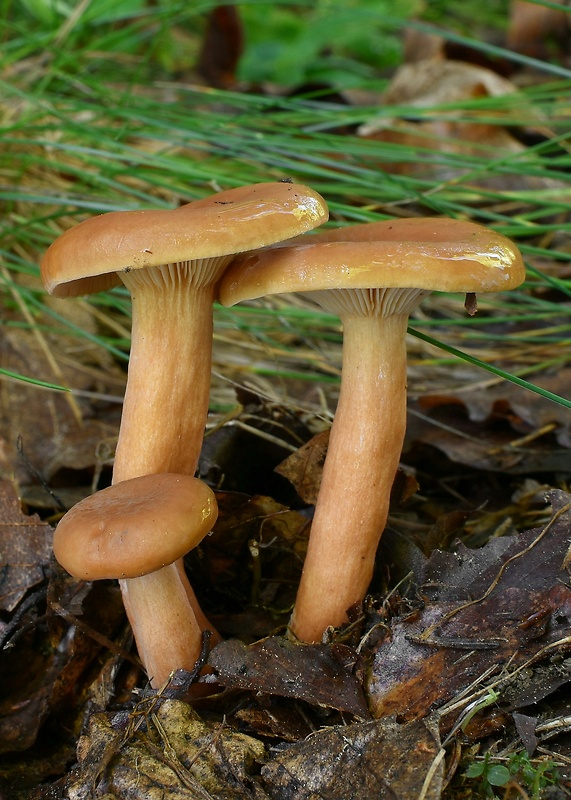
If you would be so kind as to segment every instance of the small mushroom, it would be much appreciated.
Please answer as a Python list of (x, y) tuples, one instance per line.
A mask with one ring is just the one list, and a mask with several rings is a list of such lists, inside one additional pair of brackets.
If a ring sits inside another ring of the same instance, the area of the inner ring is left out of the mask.
[(311, 298), (342, 319), (344, 339), (341, 388), (311, 530), (306, 558), (290, 626), (296, 637), (307, 642), (319, 641), (328, 626), (338, 626), (347, 620), (347, 610), (363, 599), (372, 576), (376, 551), (388, 514), (390, 492), (401, 454), (406, 425), (406, 334), (409, 315), (430, 291), (459, 292), (493, 292), (513, 288), (522, 282), (526, 271), (516, 246), (502, 235), (473, 223), (446, 219), (419, 218), (363, 224), (314, 234), (296, 242), (243, 255), (235, 260), (220, 283), (220, 303), (228, 305), (269, 294), (285, 292), (311, 293)]
[[(304, 233), (325, 221), (328, 214), (324, 199), (305, 186), (287, 182), (257, 184), (224, 191), (175, 209), (112, 212), (89, 219), (66, 231), (50, 245), (41, 262), (42, 279), (48, 292), (60, 298), (71, 297), (104, 290), (123, 282), (132, 296), (132, 336), (128, 378), (113, 473), (113, 483), (144, 475), (166, 472), (193, 475), (198, 462), (208, 410), (210, 383), (213, 315), (212, 308), (218, 278), (236, 253), (257, 248)], [(179, 564), (179, 571), (195, 613), (205, 627), (210, 627)], [(127, 610), (132, 605), (125, 595), (127, 587), (121, 582)], [(139, 627), (131, 617), (134, 629)]]
[(153, 687), (160, 687), (174, 669), (192, 670), (201, 652), (202, 630), (189, 603), (185, 589), (179, 578), (176, 562), (201, 542), (217, 520), (217, 507), (214, 493), (205, 483), (191, 476), (163, 473), (159, 475), (146, 475), (117, 483), (79, 502), (62, 517), (55, 531), (53, 546), (57, 561), (74, 577), (85, 580), (120, 579), (127, 589), (128, 611), (140, 656)]

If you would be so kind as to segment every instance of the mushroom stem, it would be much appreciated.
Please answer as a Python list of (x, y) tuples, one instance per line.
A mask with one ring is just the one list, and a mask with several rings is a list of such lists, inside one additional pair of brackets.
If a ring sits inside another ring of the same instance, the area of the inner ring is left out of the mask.
[[(198, 463), (208, 411), (211, 369), (214, 288), (216, 277), (230, 259), (226, 257), (206, 260), (198, 266), (191, 262), (120, 274), (132, 297), (132, 339), (127, 386), (113, 472), (113, 483), (148, 474), (169, 473), (194, 475)], [(152, 593), (145, 598), (150, 576), (120, 582), (127, 615), (132, 626), (139, 654), (155, 689), (164, 682), (164, 673), (180, 668), (192, 668), (191, 654), (198, 655), (202, 629), (210, 629), (215, 642), (221, 637), (203, 614), (180, 560), (170, 568), (159, 570), (152, 584), (164, 600), (155, 604)], [(167, 597), (172, 589), (176, 620), (174, 624)], [(186, 597), (187, 608), (183, 611), (182, 594)]]
[(133, 312), (132, 339), (128, 378), (119, 437), (115, 458), (113, 480), (117, 482), (142, 475), (167, 472), (194, 475), (199, 457), (208, 410), (211, 371), (213, 283), (198, 288), (193, 281), (186, 280), (186, 270), (175, 271), (162, 280), (163, 273), (156, 269), (122, 273), (123, 281), (131, 291)]
[(364, 316), (345, 312), (342, 316), (344, 332), (341, 390), (333, 425), (301, 580), (290, 625), (292, 631), (299, 639), (309, 642), (319, 641), (328, 625), (338, 626), (347, 620), (347, 610), (364, 597), (372, 576), (376, 551), (388, 514), (391, 487), (398, 467), (406, 428), (406, 332), (408, 313), (385, 316), (378, 314)]
[[(154, 689), (162, 686), (174, 669), (192, 670), (200, 654), (202, 630), (190, 605), (176, 565), (172, 564), (142, 577), (119, 580), (125, 606), (145, 669)], [(162, 642), (162, 647), (157, 647), (157, 641)]]

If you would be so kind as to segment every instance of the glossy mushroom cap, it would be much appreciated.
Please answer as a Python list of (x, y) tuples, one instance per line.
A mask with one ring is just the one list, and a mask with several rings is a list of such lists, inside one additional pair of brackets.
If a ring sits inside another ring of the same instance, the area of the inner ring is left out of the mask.
[(80, 502), (64, 515), (55, 530), (53, 546), (56, 559), (74, 577), (86, 580), (135, 578), (155, 571), (174, 562), (195, 547), (211, 529), (217, 518), (217, 507), (214, 494), (206, 484), (190, 476), (167, 474), (146, 475), (121, 482), (102, 490)]
[(116, 273), (199, 259), (209, 259), (257, 248), (296, 236), (325, 222), (328, 217), (327, 205), (321, 196), (306, 186), (285, 182), (255, 184), (224, 191), (175, 209), (145, 210), (112, 212), (91, 218), (66, 231), (48, 248), (41, 262), (41, 272), (46, 291), (58, 297), (68, 297), (100, 291), (120, 284)]
[(273, 293), (325, 291), (334, 289), (404, 288), (452, 292), (494, 292), (510, 289), (520, 284), (526, 275), (520, 252), (508, 238), (475, 223), (439, 218), (417, 218), (365, 223), (310, 235), (288, 243), (237, 256), (225, 273), (219, 288), (219, 302), (227, 306)]

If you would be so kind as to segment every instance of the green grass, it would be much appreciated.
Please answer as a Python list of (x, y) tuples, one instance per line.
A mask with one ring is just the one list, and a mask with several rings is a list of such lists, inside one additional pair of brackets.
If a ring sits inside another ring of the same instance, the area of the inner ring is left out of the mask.
[[(482, 314), (472, 319), (462, 314), (461, 298), (440, 305), (436, 299), (412, 326), (415, 335), (441, 348), (443, 363), (462, 359), (570, 407), (571, 400), (547, 394), (523, 377), (569, 362), (569, 245), (571, 198), (571, 154), (568, 147), (569, 125), (566, 103), (571, 72), (556, 65), (544, 65), (545, 81), (503, 98), (486, 97), (435, 107), (369, 105), (360, 107), (321, 103), (316, 98), (274, 96), (203, 88), (189, 80), (178, 80), (163, 50), (182, 37), (194, 56), (198, 51), (208, 2), (189, 11), (186, 5), (166, 2), (150, 9), (133, 2), (120, 22), (112, 16), (110, 4), (97, 4), (73, 23), (38, 8), (31, 34), (20, 5), (5, 4), (0, 65), (0, 254), (5, 270), (2, 280), (10, 325), (17, 314), (10, 292), (17, 291), (37, 322), (96, 343), (124, 361), (129, 350), (124, 335), (86, 333), (47, 305), (39, 284), (30, 284), (41, 253), (61, 230), (91, 214), (120, 209), (173, 206), (230, 186), (289, 177), (312, 186), (328, 199), (334, 225), (414, 214), (471, 218), (513, 237), (530, 263), (529, 278), (522, 290), (481, 301)], [(242, 359), (251, 358), (251, 374), (285, 375), (311, 382), (337, 380), (341, 336), (337, 320), (321, 311), (274, 302), (216, 312), (217, 333), (236, 327), (245, 335)], [(421, 147), (339, 134), (337, 130), (378, 119), (395, 131), (404, 119), (417, 125), (444, 118), (459, 124), (475, 119), (488, 124), (531, 127), (550, 134), (536, 144), (499, 156), (496, 147), (479, 140), (469, 152), (436, 149), (436, 137), (426, 134)], [(120, 326), (129, 326), (129, 302), (124, 292), (117, 290), (91, 301)], [(334, 40), (338, 52), (358, 63), (363, 44)], [(307, 17), (325, 13), (327, 4), (300, 3)], [(522, 346), (526, 345), (525, 364), (515, 367)], [(280, 4), (282, 14), (296, 13), (291, 4)], [(448, 38), (465, 40), (466, 34), (448, 31)], [(556, 357), (544, 356), (548, 344), (556, 348)], [(471, 42), (491, 54), (497, 47)], [(363, 84), (370, 89), (369, 66)], [(393, 32), (404, 21), (392, 20)], [(362, 14), (373, 13), (363, 2)]]

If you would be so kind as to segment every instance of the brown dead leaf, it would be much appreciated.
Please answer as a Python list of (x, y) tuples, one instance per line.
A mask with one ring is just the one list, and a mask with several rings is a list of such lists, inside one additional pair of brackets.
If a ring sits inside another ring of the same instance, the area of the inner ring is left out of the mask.
[(259, 736), (280, 739), (284, 741), (295, 742), (306, 737), (315, 731), (307, 717), (306, 707), (300, 708), (300, 703), (292, 703), (290, 699), (285, 699), (272, 695), (257, 694), (249, 706), (239, 708), (234, 716), (242, 725), (246, 725), (246, 731), (254, 732)]
[[(89, 593), (89, 585), (68, 579), (51, 559), (53, 530), (36, 516), (26, 516), (22, 513), (13, 485), (5, 481), (0, 483), (0, 555), (3, 576), (0, 585), (0, 598), (3, 610), (15, 611), (3, 633), (0, 667), (0, 753), (26, 751), (33, 746), (46, 719), (55, 712), (66, 731), (66, 735), (49, 741), (49, 749), (29, 767), (25, 780), (38, 783), (53, 773), (54, 765), (69, 761), (69, 732), (85, 711), (77, 700), (93, 679), (91, 668), (101, 652), (101, 640), (113, 634), (124, 620), (124, 612), (118, 588), (101, 582)], [(65, 622), (51, 613), (58, 599), (63, 600), (72, 581), (78, 595), (70, 601), (69, 606), (86, 619)], [(17, 778), (18, 766), (14, 761), (15, 778), (10, 767), (7, 771), (12, 780), (24, 782), (24, 778)], [(91, 630), (90, 624), (97, 633), (88, 636), (81, 630), (82, 626)], [(40, 581), (46, 584), (35, 591), (30, 592)], [(47, 756), (48, 751), (53, 755), (53, 765)]]
[(225, 424), (207, 433), (203, 443), (199, 464), (200, 476), (222, 490), (254, 495), (264, 495), (291, 507), (299, 506), (299, 499), (289, 483), (274, 471), (275, 466), (286, 458), (288, 454), (308, 440), (311, 434), (301, 415), (282, 404), (265, 400), (245, 391), (237, 391), (238, 407)]
[(0, 610), (12, 612), (28, 590), (45, 579), (45, 571), (49, 563), (52, 551), (53, 529), (47, 523), (42, 523), (37, 515), (27, 516), (23, 513), (13, 484), (9, 481), (0, 481)]
[[(468, 410), (470, 418), (476, 422), (484, 421), (490, 417), (498, 403), (502, 403), (511, 414), (510, 420), (515, 430), (524, 434), (541, 429), (552, 423), (555, 425), (555, 435), (558, 443), (565, 448), (571, 448), (571, 411), (566, 407), (508, 381), (504, 381), (488, 387), (463, 393), (460, 398)], [(567, 367), (553, 372), (539, 375), (533, 380), (539, 387), (564, 397), (569, 397), (569, 387), (571, 383), (571, 368)], [(431, 403), (429, 395), (420, 402), (424, 406)]]
[(18, 647), (3, 652), (0, 667), (1, 696), (0, 701), (0, 753), (22, 752), (28, 750), (35, 742), (40, 728), (49, 713), (52, 691), (63, 662), (63, 656), (54, 650), (50, 652), (47, 637), (38, 636), (18, 643)]
[[(505, 155), (522, 153), (525, 149), (507, 130), (497, 125), (479, 123), (475, 120), (468, 123), (445, 119), (426, 121), (395, 120), (386, 119), (381, 123), (361, 128), (360, 135), (364, 138), (387, 143), (401, 145), (416, 151), (414, 159), (405, 160), (397, 156), (393, 162), (387, 159), (382, 162), (382, 170), (393, 174), (414, 176), (443, 182), (457, 179), (467, 170), (456, 167), (452, 159), (443, 159), (442, 154), (447, 154), (478, 157), (482, 155), (482, 149), (499, 152)], [(547, 183), (536, 178), (507, 173), (498, 176), (486, 171), (470, 180), (469, 185), (497, 189), (505, 192), (510, 190), (514, 191), (525, 187), (546, 188)]]
[(402, 65), (395, 73), (383, 95), (383, 103), (387, 105), (404, 105), (428, 108), (480, 96), (499, 97), (515, 93), (519, 90), (513, 83), (500, 76), (492, 70), (475, 65), (454, 60), (448, 60), (438, 57), (431, 57), (426, 59)]
[[(524, 152), (526, 148), (512, 133), (511, 127), (524, 117), (532, 124), (535, 117), (541, 121), (531, 105), (523, 107), (524, 100), (519, 104), (506, 104), (506, 110), (500, 111), (497, 123), (491, 123), (484, 119), (491, 113), (486, 106), (482, 115), (471, 109), (469, 121), (465, 112), (458, 121), (458, 112), (443, 110), (432, 112), (430, 119), (411, 120), (412, 113), (407, 111), (406, 118), (382, 116), (368, 121), (359, 128), (358, 132), (361, 137), (385, 142), (402, 144), (417, 151), (414, 158), (404, 162), (401, 157), (393, 163), (385, 159), (381, 166), (384, 171), (445, 181), (460, 179), (467, 169), (438, 154), (449, 154), (480, 157), (484, 153), (514, 155)], [(432, 56), (428, 58), (404, 64), (396, 72), (382, 98), (383, 106), (393, 105), (425, 109), (485, 97), (499, 97), (516, 94), (518, 90), (516, 86), (490, 69), (461, 61)], [(493, 175), (488, 170), (470, 176), (470, 185), (493, 187), (501, 191), (562, 186), (556, 182), (521, 174), (516, 171)], [(549, 137), (549, 132), (541, 127), (542, 135)]]
[(562, 658), (556, 657), (545, 662), (531, 666), (517, 675), (507, 684), (502, 692), (502, 699), (509, 711), (513, 711), (535, 705), (541, 700), (551, 695), (559, 688), (571, 683), (571, 661), (570, 657)]
[(425, 722), (416, 722), (400, 725), (391, 720), (386, 719), (367, 723), (360, 723), (319, 731), (304, 741), (280, 751), (262, 769), (262, 775), (273, 800), (313, 800), (320, 797), (329, 800), (346, 800), (353, 797), (362, 800), (418, 800), (426, 780), (428, 785), (423, 796), (426, 800), (437, 800), (441, 795), (443, 776), (443, 761), (437, 760), (440, 749), (438, 734)]
[(522, 741), (529, 756), (532, 756), (539, 742), (535, 732), (538, 721), (537, 717), (530, 717), (530, 716), (514, 712), (513, 717), (516, 729)]
[(244, 689), (298, 699), (347, 712), (361, 718), (368, 718), (369, 714), (360, 684), (353, 673), (353, 668), (358, 655), (350, 648), (343, 645), (307, 645), (294, 643), (282, 637), (271, 637), (248, 646), (237, 640), (228, 640), (217, 645), (210, 654), (208, 664), (214, 669), (219, 683), (225, 687)]
[(120, 748), (123, 736), (122, 731), (118, 728), (113, 727), (107, 715), (103, 713), (94, 713), (89, 720), (88, 732), (79, 738), (77, 745), (77, 752), (78, 766), (71, 772), (68, 784), (68, 796), (75, 798), (89, 797)]
[(310, 440), (277, 466), (274, 470), (290, 481), (301, 498), (308, 504), (315, 504), (321, 481), (322, 472), (329, 441), (330, 430), (326, 430), (315, 435)]
[(552, 519), (544, 528), (531, 530), (516, 536), (497, 538), (479, 550), (471, 550), (460, 544), (455, 553), (434, 553), (422, 571), (419, 590), (425, 601), (424, 608), (404, 619), (394, 619), (389, 633), (376, 650), (368, 682), (369, 704), (373, 714), (379, 717), (396, 713), (404, 720), (417, 719), (460, 692), (492, 666), (509, 663), (512, 668), (538, 656), (545, 647), (550, 647), (549, 653), (564, 652), (569, 646), (571, 627), (571, 590), (568, 586), (568, 573), (562, 567), (569, 545), (569, 526), (571, 522), (571, 495), (554, 490), (549, 496), (553, 511)]
[[(284, 476), (294, 487), (298, 495), (309, 505), (315, 505), (320, 487), (330, 434), (330, 428), (317, 434), (276, 467), (275, 471)], [(416, 493), (419, 487), (413, 476), (402, 471), (398, 470), (393, 483), (391, 494), (391, 505), (402, 505)]]
[[(502, 382), (498, 384), (456, 394), (450, 393), (427, 394), (415, 401), (411, 401), (407, 443), (419, 441), (437, 448), (443, 452), (453, 461), (481, 469), (516, 474), (563, 471), (568, 472), (571, 461), (571, 412), (567, 408), (511, 383)], [(538, 385), (557, 394), (567, 395), (571, 374), (571, 369), (562, 369), (559, 374), (541, 376), (537, 380)]]
[[(0, 663), (0, 753), (28, 751), (42, 735), (42, 726), (50, 715), (56, 714), (65, 733), (48, 739), (49, 750), (69, 747), (69, 731), (80, 728), (85, 712), (84, 695), (94, 678), (93, 665), (101, 669), (102, 656), (106, 655), (99, 640), (103, 637), (112, 636), (124, 619), (124, 615), (120, 594), (116, 587), (100, 584), (86, 603), (85, 616), (74, 625), (69, 622), (58, 631), (59, 638), (46, 626), (40, 615), (44, 603), (38, 602), (39, 608), (33, 607), (19, 621), (20, 625), (2, 652)], [(37, 778), (37, 782), (52, 774), (48, 764), (40, 761), (34, 768), (45, 771)], [(94, 637), (83, 631), (93, 625)], [(113, 653), (107, 653), (109, 661)]]

